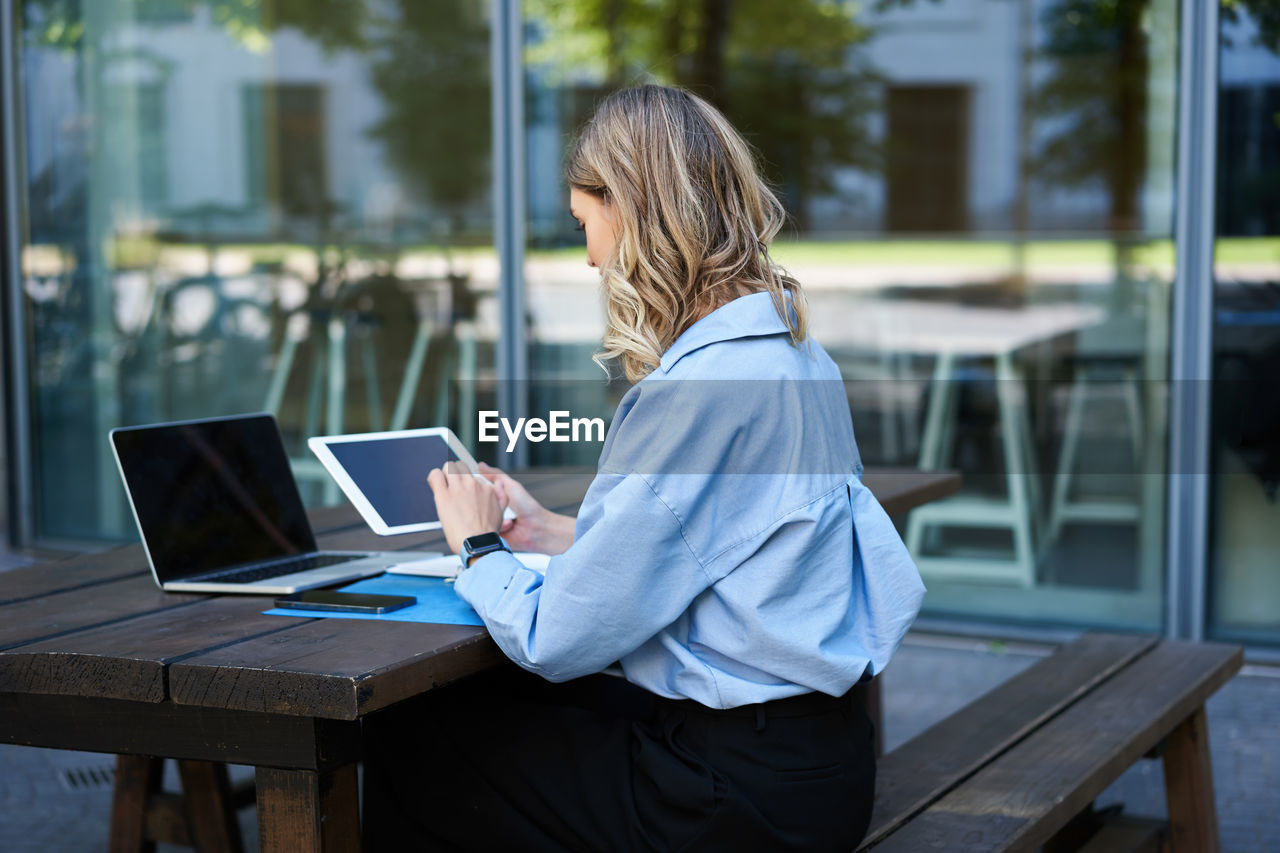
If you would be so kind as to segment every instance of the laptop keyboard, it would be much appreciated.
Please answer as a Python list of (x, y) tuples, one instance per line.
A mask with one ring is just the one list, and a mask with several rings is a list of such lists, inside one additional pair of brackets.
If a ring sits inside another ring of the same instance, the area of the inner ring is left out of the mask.
[(309, 555), (219, 575), (213, 579), (220, 583), (246, 583), (344, 563), (362, 559), (364, 555), (320, 554)]

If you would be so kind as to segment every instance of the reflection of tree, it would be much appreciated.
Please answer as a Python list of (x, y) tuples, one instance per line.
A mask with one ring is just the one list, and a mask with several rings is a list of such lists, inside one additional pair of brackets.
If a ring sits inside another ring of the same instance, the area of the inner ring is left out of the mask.
[(781, 187), (789, 210), (803, 222), (808, 197), (834, 191), (832, 180), (841, 167), (874, 168), (879, 158), (864, 121), (874, 106), (874, 75), (853, 50), (870, 39), (870, 31), (855, 20), (852, 5), (834, 0), (796, 0), (786, 3), (764, 0), (528, 0), (528, 16), (543, 29), (544, 39), (530, 49), (530, 62), (554, 69), (567, 77), (588, 71), (610, 89), (648, 78), (686, 86), (713, 101), (761, 152), (768, 176)]
[[(488, 178), (489, 137), (489, 45), (485, 3), (468, 0), (392, 0), (374, 5), (361, 0), (135, 0), (110, 18), (126, 26), (141, 22), (178, 23), (204, 10), (209, 19), (250, 50), (269, 51), (273, 33), (292, 27), (328, 50), (349, 49), (370, 52), (374, 85), (383, 96), (388, 112), (370, 133), (384, 142), (391, 161), (420, 198), (444, 210), (447, 234), (459, 232), (468, 206), (484, 199)], [(30, 43), (86, 52), (104, 62), (108, 33), (100, 26), (86, 28), (82, 0), (29, 0), (24, 6), (24, 35)], [(321, 233), (328, 233), (327, 219), (333, 212), (330, 199), (312, 198), (303, 212), (315, 216)]]
[(1070, 187), (1102, 183), (1110, 194), (1107, 228), (1117, 243), (1117, 268), (1123, 272), (1131, 266), (1133, 242), (1142, 230), (1140, 193), (1146, 169), (1147, 88), (1149, 73), (1148, 40), (1143, 28), (1146, 0), (1059, 0), (1044, 11), (1044, 54), (1054, 62), (1053, 71), (1032, 93), (1032, 111), (1038, 118), (1066, 117), (1062, 129), (1048, 136), (1034, 154), (1033, 173), (1049, 183)]
[[(1129, 279), (1142, 228), (1141, 194), (1145, 175), (1148, 125), (1149, 39), (1146, 29), (1151, 0), (1056, 0), (1043, 13), (1045, 37), (1042, 54), (1053, 63), (1053, 70), (1032, 94), (1031, 110), (1039, 120), (1065, 119), (1035, 153), (1032, 168), (1035, 176), (1058, 186), (1075, 187), (1101, 183), (1110, 195), (1107, 228), (1116, 244), (1116, 264), (1122, 286)], [(1245, 16), (1252, 18), (1259, 28), (1258, 43), (1280, 53), (1280, 0), (1221, 0), (1223, 21), (1236, 21)]]
[[(170, 21), (190, 17), (199, 7), (207, 8), (213, 21), (223, 27), (238, 40), (255, 49), (266, 48), (268, 35), (282, 28), (295, 28), (317, 41), (327, 50), (361, 46), (362, 21), (365, 15), (364, 0), (134, 0), (122, 17), (131, 21)], [(83, 0), (27, 0), (24, 6), (27, 37), (40, 44), (70, 48), (80, 47), (85, 34)]]
[(388, 110), (383, 119), (369, 132), (384, 142), (390, 160), (417, 193), (444, 212), (446, 225), (445, 245), (455, 242), (469, 206), (484, 198), (489, 183), (490, 129), (489, 35), (483, 5), (472, 0), (397, 0), (398, 14), (383, 22), (375, 39), (376, 56), (371, 77)]
[(1257, 43), (1280, 56), (1280, 0), (1221, 0), (1220, 6), (1222, 19), (1227, 22), (1236, 23), (1243, 17), (1250, 17), (1258, 27)]

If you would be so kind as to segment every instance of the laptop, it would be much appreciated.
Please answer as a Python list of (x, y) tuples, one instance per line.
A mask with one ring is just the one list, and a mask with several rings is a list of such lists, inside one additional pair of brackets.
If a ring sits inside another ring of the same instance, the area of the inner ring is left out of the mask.
[(436, 555), (419, 552), (319, 552), (274, 417), (265, 413), (114, 429), (109, 437), (153, 576), (162, 590), (177, 592), (279, 594), (332, 585), (381, 573), (399, 563)]

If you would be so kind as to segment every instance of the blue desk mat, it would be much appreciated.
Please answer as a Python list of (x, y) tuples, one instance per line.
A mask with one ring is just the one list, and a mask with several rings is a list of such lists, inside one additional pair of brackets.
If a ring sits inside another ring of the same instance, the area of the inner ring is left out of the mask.
[(275, 608), (264, 611), (264, 615), (275, 615), (314, 618), (320, 617), (386, 621), (397, 621), (482, 626), (483, 622), (475, 611), (455, 594), (452, 583), (440, 578), (386, 574), (361, 580), (343, 587), (341, 591), (376, 594), (415, 596), (418, 604), (384, 614), (378, 614)]

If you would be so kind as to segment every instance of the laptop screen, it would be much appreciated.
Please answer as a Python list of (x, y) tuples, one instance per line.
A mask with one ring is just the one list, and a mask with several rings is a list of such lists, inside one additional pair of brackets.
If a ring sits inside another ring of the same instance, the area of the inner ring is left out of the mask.
[(111, 437), (141, 533), (159, 581), (164, 583), (246, 563), (315, 551), (315, 541), (274, 418), (268, 415), (248, 416), (114, 430)]

